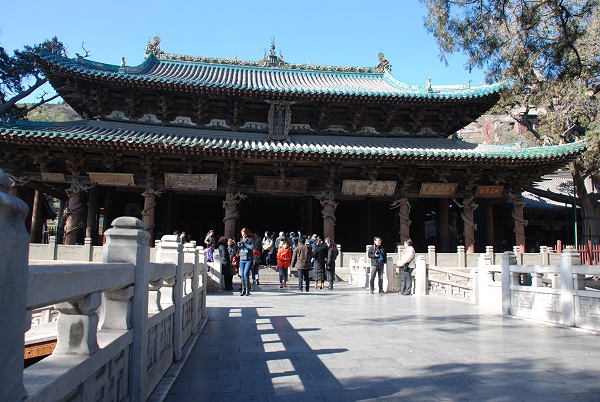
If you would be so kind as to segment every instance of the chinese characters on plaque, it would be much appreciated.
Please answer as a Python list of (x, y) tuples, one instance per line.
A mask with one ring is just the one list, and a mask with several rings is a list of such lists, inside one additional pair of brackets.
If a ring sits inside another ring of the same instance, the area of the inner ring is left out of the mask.
[(110, 173), (92, 172), (88, 172), (91, 182), (98, 185), (117, 186), (131, 186), (135, 185), (134, 180), (134, 175), (126, 173)]
[(503, 186), (478, 186), (475, 195), (476, 198), (499, 198), (502, 196), (503, 190)]
[(289, 102), (267, 101), (271, 104), (270, 107), (268, 117), (269, 135), (268, 139), (275, 140), (289, 140), (289, 130), (291, 123), (291, 112), (290, 105), (293, 104)]
[(420, 191), (419, 196), (426, 198), (446, 198), (454, 196), (458, 187), (458, 183), (422, 183)]
[(259, 176), (255, 178), (255, 186), (256, 192), (263, 193), (282, 193), (306, 194), (307, 188), (308, 180), (303, 178), (289, 178), (283, 179), (276, 177), (263, 177)]
[(396, 181), (380, 181), (358, 180), (344, 180), (342, 187), (342, 194), (353, 195), (359, 195), (366, 196), (370, 195), (385, 196), (390, 196), (395, 193)]
[(215, 190), (217, 187), (217, 174), (183, 174), (165, 173), (164, 177), (165, 181), (165, 187), (169, 189), (199, 190)]

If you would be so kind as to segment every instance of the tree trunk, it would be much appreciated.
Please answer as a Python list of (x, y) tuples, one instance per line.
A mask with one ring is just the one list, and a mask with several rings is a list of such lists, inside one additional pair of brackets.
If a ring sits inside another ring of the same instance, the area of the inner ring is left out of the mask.
[(580, 244), (585, 244), (589, 240), (591, 240), (593, 244), (599, 244), (600, 238), (600, 208), (597, 201), (595, 199), (595, 194), (589, 194), (585, 184), (586, 177), (581, 176), (577, 171), (574, 163), (570, 163), (570, 169), (576, 189), (576, 193), (581, 203), (582, 209), (582, 228)]

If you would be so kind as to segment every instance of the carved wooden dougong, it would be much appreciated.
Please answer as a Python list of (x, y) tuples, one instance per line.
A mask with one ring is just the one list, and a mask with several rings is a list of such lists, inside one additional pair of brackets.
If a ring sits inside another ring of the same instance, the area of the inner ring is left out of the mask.
[(471, 198), (463, 200), (463, 203), (458, 203), (455, 199), (454, 201), (462, 210), (461, 215), (464, 225), (463, 232), (465, 243), (465, 248), (468, 253), (475, 253), (475, 232), (477, 229), (477, 224), (474, 223), (474, 211), (479, 205), (474, 202), (474, 197)]
[(410, 213), (411, 206), (408, 198), (401, 198), (395, 200), (391, 205), (390, 203), (391, 209), (399, 208), (400, 230), (400, 242), (404, 243), (405, 240), (410, 238), (410, 224), (412, 223), (409, 217)]
[(229, 188), (226, 194), (226, 199), (223, 203), (223, 207), (225, 210), (225, 217), (223, 218), (224, 228), (224, 235), (228, 238), (235, 237), (236, 231), (236, 221), (239, 216), (237, 209), (237, 204), (247, 197), (245, 195), (238, 192), (234, 194)]
[(526, 247), (525, 228), (528, 224), (528, 221), (524, 219), (524, 207), (526, 204), (523, 199), (521, 194), (513, 193), (509, 193), (509, 197), (512, 201), (513, 205), (513, 211), (511, 215), (514, 220), (515, 245), (520, 247), (522, 253), (526, 251)]
[(335, 195), (333, 191), (324, 191), (314, 196), (316, 197), (320, 202), (324, 209), (321, 211), (323, 218), (324, 238), (328, 238), (334, 239), (335, 235), (335, 223), (336, 219), (335, 214), (335, 210), (338, 204), (335, 200)]

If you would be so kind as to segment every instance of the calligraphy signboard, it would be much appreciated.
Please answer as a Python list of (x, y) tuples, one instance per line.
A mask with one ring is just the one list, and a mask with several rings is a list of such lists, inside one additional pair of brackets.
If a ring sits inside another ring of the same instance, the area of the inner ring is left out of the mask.
[(306, 194), (308, 183), (308, 179), (302, 178), (287, 178), (283, 179), (278, 177), (269, 177), (259, 176), (255, 178), (255, 188), (256, 192), (265, 193), (292, 194)]
[(475, 195), (476, 198), (499, 198), (502, 196), (503, 190), (503, 186), (478, 186)]
[(448, 198), (454, 196), (458, 187), (458, 183), (422, 183), (421, 188), (419, 194), (420, 197), (429, 198)]
[(134, 180), (134, 175), (126, 173), (110, 173), (92, 172), (88, 172), (91, 182), (99, 185), (116, 186), (131, 186), (135, 185)]
[(164, 176), (165, 187), (169, 189), (190, 190), (215, 190), (217, 187), (217, 174), (185, 174), (165, 173)]
[(377, 196), (390, 196), (395, 193), (396, 181), (381, 181), (359, 180), (344, 180), (342, 186), (342, 194), (368, 196), (372, 195)]
[(268, 117), (269, 137), (267, 138), (274, 140), (289, 140), (289, 130), (291, 123), (291, 112), (290, 105), (294, 103), (277, 101), (266, 101), (271, 104), (270, 106)]

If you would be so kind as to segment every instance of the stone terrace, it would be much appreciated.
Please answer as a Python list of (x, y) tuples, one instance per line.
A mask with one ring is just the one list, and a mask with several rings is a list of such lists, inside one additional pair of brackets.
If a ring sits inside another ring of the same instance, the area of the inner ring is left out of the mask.
[(339, 285), (332, 291), (311, 289), (310, 293), (298, 293), (295, 285), (281, 291), (276, 283), (256, 287), (251, 297), (239, 297), (237, 292), (208, 295), (208, 321), (185, 363), (178, 363), (171, 369), (177, 375), (169, 392), (161, 395), (158, 389), (150, 400), (165, 399), (170, 402), (206, 400), (211, 401), (303, 401), (426, 400), (563, 401), (567, 400), (600, 401), (598, 334), (501, 316), (468, 303), (445, 300), (428, 296), (401, 296), (395, 293), (370, 295), (366, 290)]

